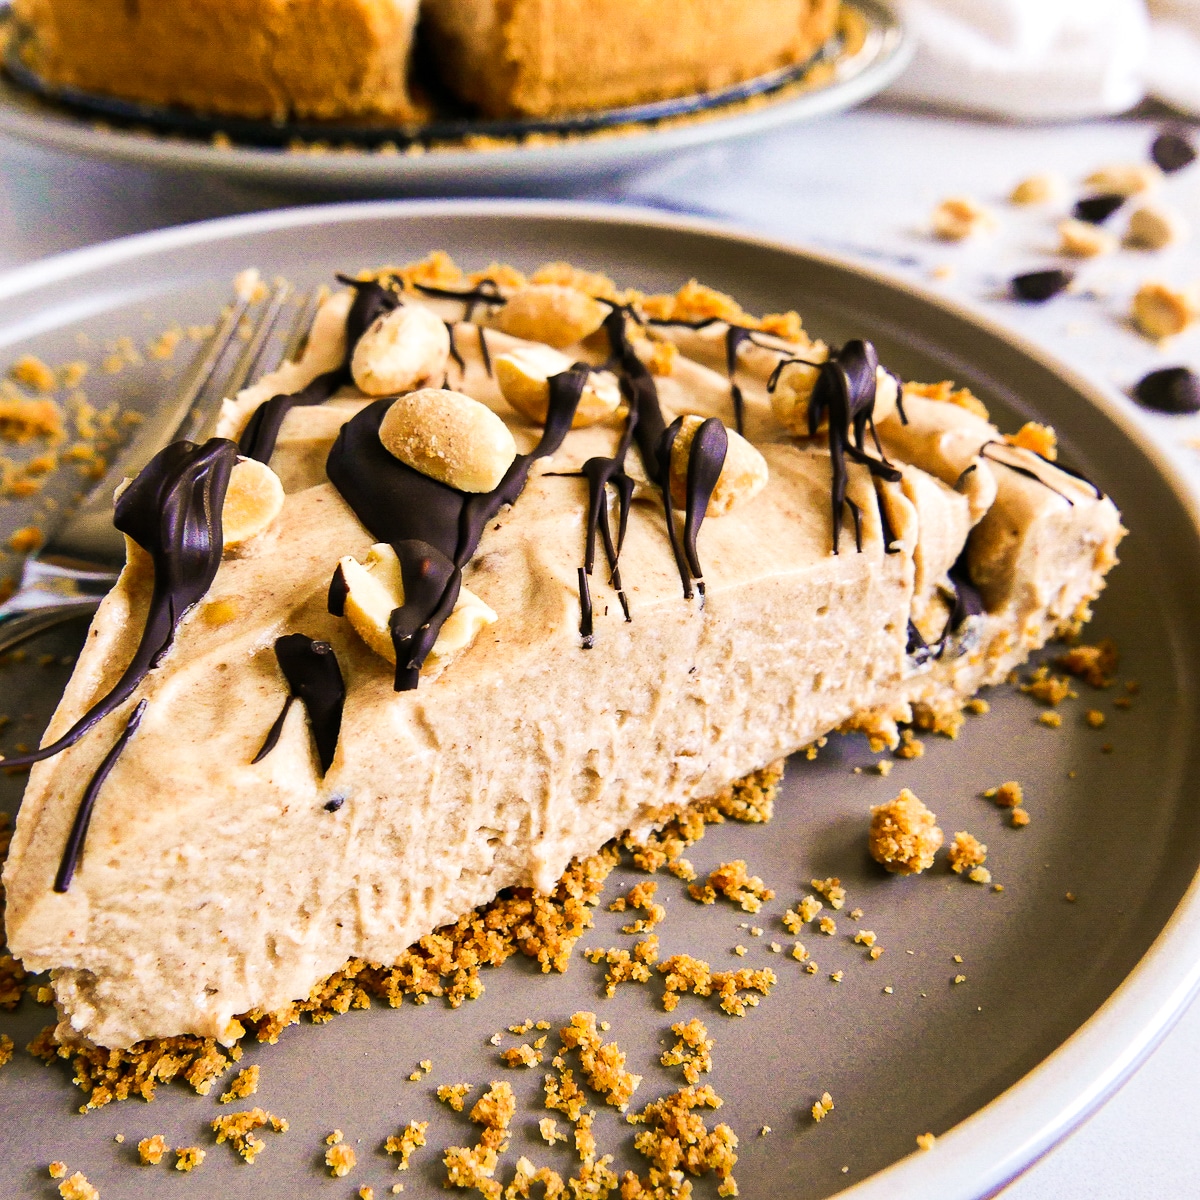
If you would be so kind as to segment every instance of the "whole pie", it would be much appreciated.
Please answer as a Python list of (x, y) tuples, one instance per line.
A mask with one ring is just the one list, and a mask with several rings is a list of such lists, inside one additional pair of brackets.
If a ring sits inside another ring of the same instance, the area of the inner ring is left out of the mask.
[(417, 119), (424, 109), (412, 93), (414, 70), (490, 116), (547, 116), (673, 97), (720, 87), (806, 60), (834, 33), (838, 0), (183, 0), (171, 4), (140, 0), (15, 0), (15, 13), (31, 36), (23, 51), (29, 64), (48, 81), (89, 92), (220, 115), (277, 119)]
[(570, 863), (626, 832), (638, 839), (737, 780), (840, 729), (894, 747), (913, 718), (950, 731), (978, 687), (998, 682), (1053, 635), (1078, 629), (1103, 584), (1123, 532), (1117, 508), (1093, 484), (1055, 463), (1053, 437), (1041, 426), (1004, 437), (969, 391), (900, 382), (861, 340), (834, 348), (808, 337), (795, 313), (758, 318), (695, 282), (671, 296), (644, 296), (558, 263), (528, 278), (503, 266), (468, 275), (440, 256), (348, 281), (323, 302), (301, 357), (225, 403), (218, 439), (169, 447), (118, 495), (116, 525), (128, 535), (129, 563), (100, 610), (30, 775), (4, 877), (9, 947), (29, 970), (53, 969), (61, 1037), (115, 1047), (186, 1033), (235, 1041), (241, 1013), (282, 1011), (352, 960), (392, 964), (416, 941), (514, 886), (550, 893)]

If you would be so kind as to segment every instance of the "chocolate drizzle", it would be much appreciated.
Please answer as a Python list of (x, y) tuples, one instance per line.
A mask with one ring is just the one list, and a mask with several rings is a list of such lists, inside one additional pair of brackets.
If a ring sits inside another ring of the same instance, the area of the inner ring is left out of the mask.
[(413, 285), (416, 291), (432, 298), (458, 300), (464, 303), (463, 321), (471, 323), (476, 308), (481, 305), (486, 308), (503, 307), (508, 301), (500, 292), (499, 286), (493, 279), (485, 278), (472, 288), (465, 290), (447, 289), (418, 283)]
[(933, 644), (927, 643), (911, 619), (908, 623), (906, 653), (918, 666), (933, 660), (940, 660), (954, 637), (962, 631), (970, 619), (984, 614), (986, 610), (981, 594), (970, 578), (967, 546), (964, 546), (958, 558), (948, 572), (948, 577), (954, 590), (954, 602), (941, 636)]
[(1025, 450), (1054, 470), (1058, 470), (1088, 487), (1094, 492), (1098, 500), (1104, 498), (1104, 493), (1095, 483), (1082, 474), (1047, 458), (1026, 447), (1016, 447), (1007, 442), (989, 441), (979, 448), (979, 456), (986, 459), (1040, 484), (1064, 500), (1069, 506), (1074, 507), (1075, 503), (1070, 496), (1056, 487), (1032, 469), (1024, 467), (988, 452), (993, 447), (1010, 450)]
[[(846, 457), (868, 468), (872, 476), (894, 483), (901, 480), (901, 473), (886, 460), (874, 423), (878, 360), (874, 347), (870, 342), (854, 338), (821, 365), (808, 403), (809, 435), (815, 438), (824, 419), (828, 421), (828, 443), (832, 467), (831, 497), (833, 553), (838, 554), (842, 510), (848, 507), (854, 523), (856, 547), (859, 552), (863, 550), (861, 509), (847, 495), (848, 475), (845, 463)], [(865, 450), (865, 436), (869, 428), (880, 458), (871, 457)]]
[(583, 649), (592, 649), (594, 645), (594, 634), (593, 609), (587, 572), (582, 566), (578, 571), (578, 581), (581, 611), (580, 633)]
[(721, 323), (727, 326), (724, 338), (726, 371), (730, 385), (736, 432), (744, 435), (744, 396), (736, 380), (739, 353), (743, 345), (747, 343), (785, 356), (785, 361), (805, 361), (797, 359), (786, 359), (787, 351), (779, 346), (759, 341), (756, 335), (759, 331), (728, 321), (724, 318), (714, 316), (693, 321), (663, 318), (651, 318), (645, 323), (656, 326), (684, 328), (699, 331)]
[(6, 765), (26, 765), (47, 759), (74, 744), (97, 723), (120, 707), (167, 652), (186, 613), (209, 591), (223, 554), (222, 507), (237, 452), (234, 443), (225, 439), (213, 439), (201, 446), (185, 441), (173, 443), (157, 454), (116, 501), (114, 524), (151, 556), (154, 568), (154, 584), (143, 631), (135, 653), (117, 683), (60, 738), (41, 749), (6, 759)]
[(306, 387), (295, 393), (277, 395), (260, 404), (251, 417), (239, 441), (238, 449), (243, 456), (268, 463), (273, 453), (284, 419), (293, 408), (318, 405), (327, 401), (341, 388), (353, 382), (350, 366), (355, 347), (363, 335), (379, 317), (399, 307), (402, 302), (397, 294), (373, 281), (361, 281), (338, 275), (339, 281), (355, 289), (356, 295), (346, 321), (346, 354), (341, 365), (314, 378)]
[(252, 762), (257, 764), (277, 746), (288, 712), (297, 698), (305, 705), (323, 777), (334, 760), (340, 732), (345, 696), (345, 686), (335, 652), (329, 643), (312, 639), (299, 632), (277, 638), (274, 649), (277, 661), (289, 687), (289, 693), (282, 710)]
[[(401, 561), (406, 603), (391, 615), (390, 625), (397, 652), (396, 690), (416, 688), (420, 670), (456, 600), (461, 583), (461, 570), (474, 554), (488, 521), (503, 507), (515, 502), (523, 490), (534, 462), (557, 451), (569, 431), (590, 369), (579, 363), (551, 379), (549, 409), (542, 437), (533, 452), (517, 457), (496, 490), (472, 495), (440, 484), (396, 459), (380, 443), (378, 430), (393, 398), (385, 398), (369, 405), (343, 426), (327, 459), (327, 476), (375, 539), (392, 545)], [(330, 599), (336, 601), (338, 590), (335, 580)]]
[(139, 726), (148, 702), (144, 698), (137, 705), (130, 716), (120, 737), (105, 757), (87, 785), (74, 819), (55, 879), (54, 891), (64, 893), (68, 890), (80, 858), (96, 800), (105, 781)]
[[(697, 581), (697, 589), (703, 602), (705, 592), (702, 569), (698, 558), (696, 542), (710, 500), (723, 468), (728, 448), (728, 436), (724, 425), (714, 417), (703, 422), (694, 434), (689, 450), (686, 486), (684, 548), (689, 566)], [(671, 428), (676, 429), (682, 424), (682, 418), (678, 418)]]

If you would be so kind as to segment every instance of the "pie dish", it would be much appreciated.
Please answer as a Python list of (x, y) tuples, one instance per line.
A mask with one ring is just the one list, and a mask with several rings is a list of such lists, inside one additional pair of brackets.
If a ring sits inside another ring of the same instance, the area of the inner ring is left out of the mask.
[[(336, 268), (380, 261), (380, 247), (446, 245), (470, 263), (482, 239), (528, 270), (548, 257), (612, 265), (614, 275), (669, 292), (693, 269), (762, 313), (798, 303), (816, 332), (836, 341), (866, 332), (907, 378), (953, 377), (972, 388), (1010, 430), (1032, 416), (1057, 426), (1070, 458), (1114, 493), (1132, 530), (1099, 611), (1099, 633), (1115, 635), (1143, 692), (1132, 710), (1098, 734), (1070, 721), (1054, 733), (1037, 723), (1028, 698), (990, 690), (991, 715), (970, 719), (957, 743), (927, 738), (925, 757), (898, 765), (889, 780), (850, 772), (875, 760), (862, 738), (833, 738), (814, 762), (791, 763), (771, 827), (722, 827), (692, 856), (700, 873), (738, 856), (788, 898), (811, 877), (838, 873), (888, 949), (880, 963), (864, 967), (834, 939), (817, 939), (823, 969), (847, 968), (842, 985), (800, 969), (742, 1023), (716, 1016), (717, 1082), (743, 1143), (737, 1172), (744, 1193), (824, 1196), (856, 1183), (855, 1195), (973, 1197), (998, 1187), (1101, 1101), (1152, 1045), (1195, 986), (1196, 913), (1188, 885), (1200, 857), (1191, 824), (1192, 684), (1178, 670), (1197, 656), (1187, 605), (1196, 585), (1197, 542), (1185, 490), (1103, 394), (981, 318), (859, 267), (661, 215), (532, 205), (401, 204), (284, 213), (163, 234), (103, 248), (4, 282), (6, 329), (36, 313), (50, 331), (22, 344), (51, 363), (74, 357), (80, 331), (99, 342), (116, 327), (148, 341), (167, 323), (203, 321), (225, 294), (228, 277), (247, 260), (306, 283), (330, 278)], [(494, 1033), (531, 1015), (562, 1024), (576, 1008), (597, 1008), (624, 1041), (664, 1033), (664, 1015), (641, 988), (605, 1001), (594, 970), (580, 960), (561, 978), (515, 968), (488, 977), (486, 995), (455, 1012), (438, 1005), (352, 1014), (312, 1036), (293, 1030), (275, 1047), (247, 1048), (264, 1071), (259, 1103), (289, 1117), (293, 1129), (250, 1170), (220, 1149), (188, 1183), (201, 1196), (318, 1188), (311, 1152), (337, 1123), (365, 1149), (409, 1118), (439, 1119), (432, 1084), (503, 1077), (537, 1110), (538, 1072), (505, 1072), (488, 1043)], [(197, 1097), (162, 1088), (152, 1109), (115, 1104), (82, 1120), (68, 1117), (81, 1098), (64, 1078), (20, 1054), (4, 1070), (4, 1114), (21, 1146), (0, 1175), (18, 1193), (55, 1157), (82, 1165), (96, 1184), (130, 1195), (157, 1195), (162, 1178), (130, 1167), (128, 1139), (159, 1131), (178, 1142), (197, 1136)], [(1007, 890), (997, 896), (947, 875), (907, 881), (881, 875), (861, 851), (868, 808), (896, 793), (900, 780), (932, 803), (947, 831), (968, 828), (992, 842), (989, 864)], [(669, 943), (725, 962), (744, 918), (675, 898), (666, 882)], [(1034, 823), (1021, 833), (990, 831), (980, 793), (1012, 775), (1024, 781)], [(6, 670), (10, 712), (44, 713), (57, 696), (55, 672), (33, 662)], [(28, 1004), (5, 1023), (17, 1045), (32, 1038), (51, 1013)], [(816, 1131), (800, 1118), (825, 1088), (838, 1106)], [(588, 944), (606, 945), (626, 919), (600, 913)], [(407, 1192), (441, 1194), (441, 1172), (404, 1176)], [(79, 295), (112, 296), (98, 315), (79, 319)], [(407, 1080), (418, 1059), (433, 1058), (435, 1071), (424, 1088)], [(934, 1152), (910, 1157), (916, 1132), (938, 1133)], [(152, 309), (138, 288), (170, 284)], [(1036, 397), (1036, 408), (1014, 411), (1011, 397)], [(764, 1067), (762, 1045), (787, 1046)], [(1139, 580), (1156, 579), (1150, 602)]]

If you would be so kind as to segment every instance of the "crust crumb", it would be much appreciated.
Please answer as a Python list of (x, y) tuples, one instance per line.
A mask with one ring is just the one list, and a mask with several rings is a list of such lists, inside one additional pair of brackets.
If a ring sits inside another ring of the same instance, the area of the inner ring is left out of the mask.
[(145, 1165), (158, 1165), (162, 1160), (168, 1148), (164, 1135), (154, 1135), (139, 1141), (137, 1148), (140, 1164)]
[(996, 787), (988, 789), (983, 793), (984, 798), (992, 800), (998, 807), (1012, 809), (1024, 805), (1024, 796), (1022, 784), (1016, 781), (1008, 781)]
[(968, 832), (963, 831), (956, 833), (949, 849), (949, 862), (952, 870), (958, 875), (984, 864), (987, 856), (987, 846)]
[(619, 897), (609, 905), (609, 911), (624, 912), (631, 909), (644, 911), (646, 915), (623, 927), (622, 932), (628, 934), (635, 934), (652, 931), (666, 916), (666, 908), (653, 900), (659, 885), (654, 881), (645, 881), (634, 886), (626, 896)]
[(201, 1147), (182, 1147), (175, 1150), (176, 1158), (175, 1169), (182, 1172), (189, 1173), (201, 1165), (206, 1155), (206, 1151)]
[(917, 874), (933, 866), (934, 856), (944, 841), (943, 831), (936, 825), (936, 817), (913, 792), (905, 787), (895, 799), (883, 805), (873, 807), (867, 847), (872, 857), (890, 872), (900, 874)]
[[(412, 1154), (418, 1149), (426, 1145), (426, 1132), (429, 1122), (410, 1121), (397, 1135), (389, 1135), (384, 1144), (385, 1152), (390, 1155), (397, 1155), (399, 1159), (397, 1170), (408, 1170)], [(454, 1085), (453, 1089), (457, 1094), (457, 1104), (451, 1101), (451, 1107), (461, 1112), (463, 1107), (462, 1096), (471, 1089), (469, 1084)], [(439, 1088), (439, 1099), (446, 1099), (441, 1094), (443, 1089)], [(461, 1088), (461, 1092), (456, 1091)]]
[[(710, 1132), (698, 1109), (718, 1109), (723, 1102), (710, 1085), (685, 1088), (648, 1105), (641, 1113), (629, 1117), (630, 1122), (645, 1126), (635, 1136), (634, 1147), (652, 1163), (649, 1178), (650, 1190), (627, 1174), (622, 1191), (623, 1200), (675, 1195), (683, 1198), (691, 1193), (686, 1181), (671, 1179), (672, 1174), (681, 1170), (697, 1177), (713, 1171), (719, 1180), (718, 1195), (735, 1197), (739, 1192), (732, 1172), (737, 1160), (738, 1137), (728, 1125), (719, 1124)], [(665, 1183), (672, 1191), (658, 1191)]]
[(232, 1147), (248, 1164), (252, 1164), (265, 1147), (265, 1142), (253, 1132), (269, 1124), (276, 1132), (285, 1132), (288, 1126), (288, 1122), (256, 1107), (250, 1110), (215, 1118), (211, 1123), (218, 1144), (229, 1140)]
[(685, 1079), (690, 1085), (698, 1084), (700, 1074), (711, 1071), (713, 1064), (711, 1054), (714, 1042), (708, 1035), (707, 1029), (697, 1017), (686, 1023), (676, 1023), (671, 1026), (672, 1032), (678, 1039), (674, 1047), (662, 1053), (659, 1061), (665, 1067), (682, 1066)]
[(449, 1105), (454, 1112), (463, 1112), (466, 1095), (472, 1090), (472, 1085), (464, 1083), (449, 1085), (440, 1085), (437, 1089), (436, 1094), (438, 1100)]
[(822, 1095), (812, 1106), (811, 1112), (814, 1121), (819, 1122), (824, 1119), (826, 1115), (834, 1109), (834, 1103), (830, 1093), (826, 1091)]
[(62, 1200), (100, 1200), (100, 1191), (90, 1183), (85, 1175), (81, 1172), (76, 1172), (59, 1184), (58, 1191)]
[(241, 1070), (229, 1088), (219, 1099), (222, 1104), (230, 1102), (235, 1099), (244, 1099), (256, 1093), (258, 1089), (260, 1070), (259, 1065), (253, 1065)]
[(749, 913), (756, 913), (761, 910), (763, 902), (774, 898), (774, 892), (764, 884), (760, 877), (748, 875), (745, 860), (735, 860), (728, 863), (723, 863), (709, 875), (708, 881), (705, 885), (691, 884), (688, 888), (688, 895), (703, 904), (713, 904), (719, 895), (738, 903), (742, 910)]

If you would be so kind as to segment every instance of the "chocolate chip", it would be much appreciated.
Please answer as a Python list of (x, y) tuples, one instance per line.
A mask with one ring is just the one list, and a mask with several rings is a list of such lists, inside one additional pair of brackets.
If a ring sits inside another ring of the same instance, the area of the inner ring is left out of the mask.
[(324, 805), (325, 811), (333, 813), (338, 811), (343, 805), (345, 801), (345, 797), (335, 796)]
[(1165, 132), (1156, 137), (1151, 148), (1151, 158), (1166, 174), (1174, 173), (1190, 165), (1197, 158), (1197, 151), (1190, 141), (1183, 134), (1172, 132)]
[(1014, 297), (1020, 300), (1037, 303), (1044, 302), (1066, 289), (1072, 282), (1074, 277), (1071, 272), (1056, 268), (1027, 273), (1013, 277), (1010, 286)]
[(1077, 202), (1074, 208), (1074, 216), (1078, 219), (1093, 224), (1102, 224), (1124, 204), (1126, 197), (1118, 194), (1103, 193), (1083, 198)]
[(1188, 414), (1200, 412), (1200, 376), (1187, 367), (1177, 366), (1151, 372), (1138, 382), (1134, 390), (1135, 397), (1143, 406), (1156, 411), (1175, 414)]

